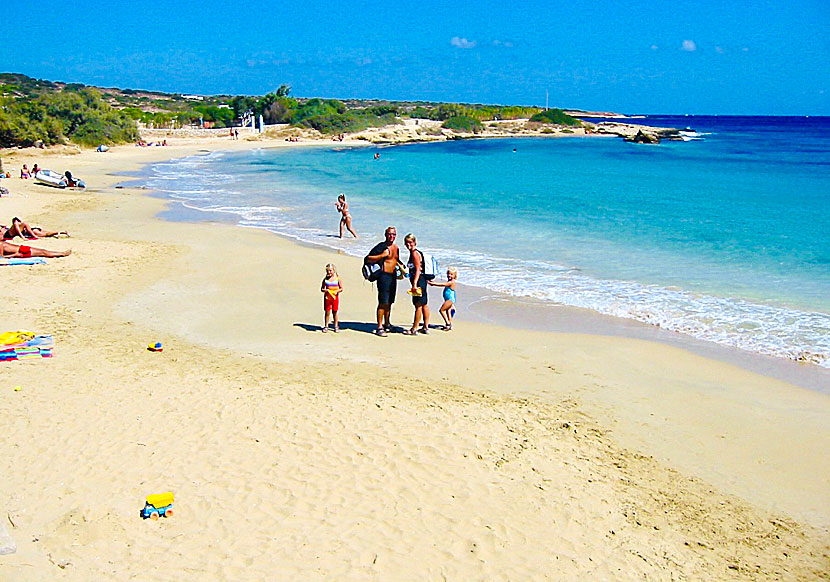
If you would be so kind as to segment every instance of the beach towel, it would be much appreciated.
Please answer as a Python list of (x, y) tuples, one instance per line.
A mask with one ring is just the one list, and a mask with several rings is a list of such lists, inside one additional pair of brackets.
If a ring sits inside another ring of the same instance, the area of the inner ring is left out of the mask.
[(0, 345), (5, 346), (12, 346), (24, 343), (34, 339), (37, 335), (35, 333), (22, 330), (18, 331), (9, 331), (0, 333)]
[(34, 257), (36, 258), (16, 258), (0, 259), (0, 266), (26, 265), (45, 264), (46, 260), (42, 258)]
[(20, 331), (0, 333), (0, 362), (5, 361), (51, 357), (54, 346), (54, 341), (51, 335), (36, 335), (32, 332)]

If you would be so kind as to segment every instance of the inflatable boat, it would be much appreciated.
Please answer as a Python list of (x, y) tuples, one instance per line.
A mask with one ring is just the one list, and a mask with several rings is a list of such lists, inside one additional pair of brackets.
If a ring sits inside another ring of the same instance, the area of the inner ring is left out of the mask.
[(70, 172), (68, 172), (64, 175), (58, 173), (47, 169), (42, 169), (36, 172), (34, 177), (37, 182), (48, 185), (53, 187), (62, 188), (70, 187), (85, 188), (85, 185), (83, 181), (77, 178), (73, 178)]

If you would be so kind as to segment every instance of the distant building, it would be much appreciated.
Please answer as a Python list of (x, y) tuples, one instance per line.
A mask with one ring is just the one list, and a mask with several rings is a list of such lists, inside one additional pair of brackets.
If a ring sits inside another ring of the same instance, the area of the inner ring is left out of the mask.
[(195, 95), (181, 95), (182, 98), (193, 101), (203, 101), (204, 97), (203, 96)]

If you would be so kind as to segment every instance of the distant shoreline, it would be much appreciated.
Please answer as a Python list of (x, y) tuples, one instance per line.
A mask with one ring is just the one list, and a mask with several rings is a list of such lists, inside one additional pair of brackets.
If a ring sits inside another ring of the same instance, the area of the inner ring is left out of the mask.
[[(288, 124), (267, 125), (263, 132), (248, 128), (240, 128), (240, 138), (249, 141), (282, 141), (292, 144), (331, 142), (353, 145), (355, 142), (374, 145), (398, 145), (410, 143), (424, 143), (471, 139), (489, 139), (527, 137), (618, 137), (634, 142), (638, 135), (644, 135), (648, 139), (643, 143), (659, 143), (660, 139), (681, 140), (680, 129), (616, 122), (584, 123), (576, 128), (531, 122), (527, 119), (505, 120), (494, 120), (484, 123), (484, 130), (479, 132), (462, 132), (441, 128), (441, 121), (405, 118), (400, 123), (343, 135), (342, 140), (335, 136), (326, 135), (312, 129), (293, 127)], [(229, 135), (229, 128), (215, 129), (184, 128), (180, 129), (155, 129), (141, 128), (142, 140), (149, 142), (177, 138), (216, 138)]]

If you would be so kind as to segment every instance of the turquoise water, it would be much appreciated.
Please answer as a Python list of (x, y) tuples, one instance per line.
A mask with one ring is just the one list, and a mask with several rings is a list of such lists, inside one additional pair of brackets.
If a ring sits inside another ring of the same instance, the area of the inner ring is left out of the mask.
[[(263, 228), (361, 256), (382, 237), (384, 226), (395, 225), (400, 235), (410, 232), (445, 265), (458, 266), (461, 281), (506, 293), (591, 309), (610, 315), (634, 319), (703, 339), (760, 353), (811, 361), (830, 368), (830, 147), (828, 118), (709, 118), (648, 118), (653, 124), (693, 128), (688, 140), (644, 147), (609, 138), (482, 140), (410, 145), (391, 148), (316, 148), (209, 154), (152, 166), (148, 185), (194, 208), (235, 214), (242, 225)], [(346, 193), (360, 241), (336, 238), (339, 217), (333, 205), (339, 192)]]

